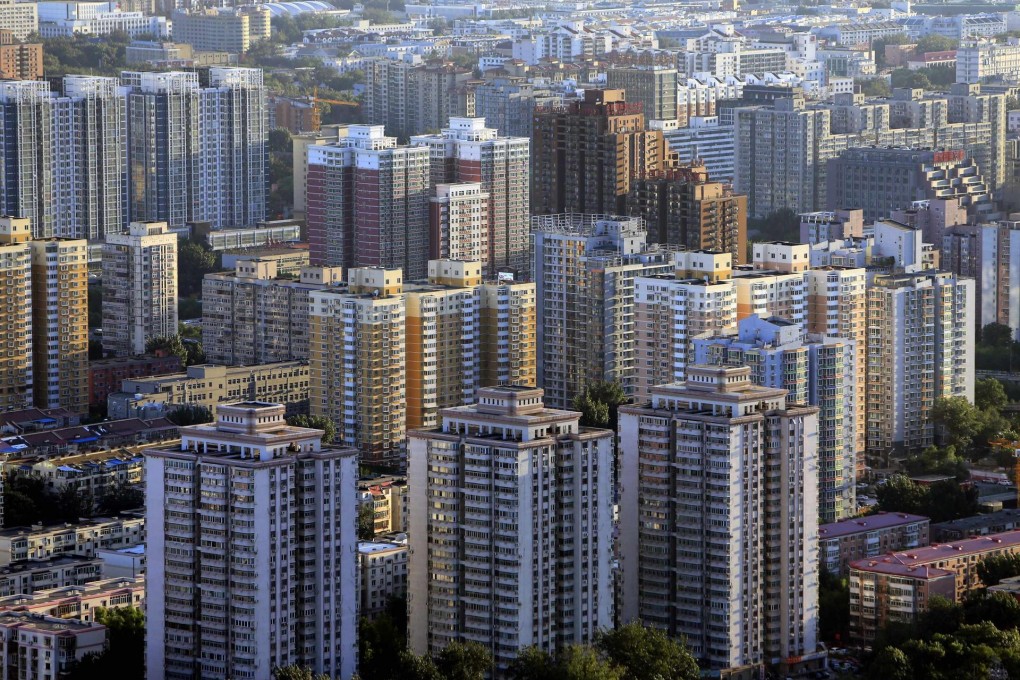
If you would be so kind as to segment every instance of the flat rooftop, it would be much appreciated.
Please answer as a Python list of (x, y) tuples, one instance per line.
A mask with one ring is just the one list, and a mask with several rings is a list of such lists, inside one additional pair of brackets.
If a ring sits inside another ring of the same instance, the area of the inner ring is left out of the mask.
[(865, 565), (869, 562), (879, 562), (887, 564), (899, 564), (905, 566), (918, 566), (927, 565), (948, 559), (955, 559), (965, 556), (976, 555), (994, 550), (1014, 549), (1020, 547), (1020, 529), (1006, 532), (928, 546), (861, 560), (851, 563), (852, 568), (861, 568), (855, 565), (861, 564)]
[(883, 512), (873, 515), (869, 515), (864, 517), (852, 518), (819, 526), (819, 539), (822, 540), (835, 538), (915, 523), (929, 521), (928, 517), (904, 513), (891, 513)]

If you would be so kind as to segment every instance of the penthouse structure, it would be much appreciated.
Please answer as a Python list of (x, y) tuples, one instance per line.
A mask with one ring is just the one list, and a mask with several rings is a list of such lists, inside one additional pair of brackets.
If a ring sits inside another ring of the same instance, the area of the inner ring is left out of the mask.
[[(477, 640), (493, 654), (496, 673), (504, 673), (521, 649), (533, 645), (550, 652), (588, 640), (613, 620), (612, 535), (612, 493), (613, 432), (579, 426), (579, 413), (545, 408), (542, 389), (508, 386), (480, 389), (476, 405), (441, 410), (440, 427), (410, 433), (408, 474), (410, 491), (409, 646), (416, 654), (437, 653), (456, 640)], [(456, 478), (463, 484), (448, 486)]]
[[(345, 680), (356, 672), (358, 602), (355, 520), (356, 514), (357, 453), (354, 449), (322, 446), (321, 431), (286, 425), (283, 406), (258, 402), (241, 402), (220, 407), (216, 423), (182, 428), (180, 447), (146, 450), (147, 520), (164, 529), (147, 537), (147, 674), (154, 678), (213, 678), (260, 677), (274, 667), (295, 664)], [(312, 512), (294, 510), (300, 507), (317, 508)]]
[(750, 367), (688, 367), (686, 383), (653, 387), (651, 401), (620, 407), (620, 442), (627, 455), (621, 459), (620, 552), (622, 575), (622, 621), (640, 620), (673, 636), (684, 636), (693, 654), (714, 669), (726, 669), (731, 675), (750, 674), (764, 662), (788, 664), (791, 657), (811, 658), (816, 652), (818, 556), (818, 525), (817, 408), (789, 404), (786, 390), (752, 385)]

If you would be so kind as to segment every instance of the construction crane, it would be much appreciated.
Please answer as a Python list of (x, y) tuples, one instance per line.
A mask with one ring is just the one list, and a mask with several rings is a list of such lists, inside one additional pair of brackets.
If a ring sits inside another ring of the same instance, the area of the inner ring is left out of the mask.
[(334, 105), (358, 107), (360, 104), (355, 101), (326, 99), (318, 97), (318, 87), (316, 86), (310, 99), (312, 106), (312, 126), (314, 130), (318, 130), (321, 125), (321, 116), (319, 104), (324, 103)]

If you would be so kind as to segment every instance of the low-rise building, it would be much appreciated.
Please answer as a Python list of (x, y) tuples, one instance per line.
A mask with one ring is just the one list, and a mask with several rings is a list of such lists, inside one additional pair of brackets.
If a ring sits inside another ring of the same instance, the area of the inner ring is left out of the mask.
[(14, 32), (8, 29), (0, 29), (0, 78), (19, 80), (40, 80), (43, 75), (43, 48), (41, 43), (24, 43), (15, 39)]
[(138, 544), (144, 540), (145, 516), (125, 513), (115, 518), (99, 518), (83, 521), (77, 524), (64, 524), (48, 526), (18, 527), (0, 531), (0, 566), (23, 560), (40, 560), (63, 555), (71, 555), (92, 558), (100, 548), (120, 548)]
[(89, 558), (70, 555), (63, 555), (41, 560), (25, 560), (0, 567), (0, 597), (31, 593), (36, 591), (84, 584), (101, 579), (101, 561), (95, 558)]
[(373, 503), (374, 515), (374, 531), (376, 536), (393, 532), (405, 532), (407, 525), (407, 512), (408, 490), (406, 477), (387, 476), (360, 480), (358, 487), (359, 504), (369, 502)]
[(102, 562), (102, 575), (103, 579), (126, 578), (133, 578), (141, 576), (145, 571), (145, 563), (146, 553), (144, 543), (119, 549), (98, 549), (95, 554)]
[(113, 578), (97, 581), (93, 581), (83, 585), (75, 585), (0, 597), (0, 611), (24, 612), (73, 620), (89, 623), (94, 621), (94, 613), (97, 608), (144, 607), (144, 577), (133, 578)]
[(67, 488), (90, 493), (98, 499), (111, 487), (119, 485), (131, 485), (140, 484), (142, 480), (143, 459), (139, 449), (118, 448), (63, 456), (11, 457), (1, 467), (8, 475), (12, 472), (27, 473), (42, 479), (51, 492), (59, 492)]
[(874, 515), (846, 519), (842, 521), (820, 525), (819, 530), (819, 554), (822, 566), (831, 574), (845, 576), (850, 562), (864, 558), (929, 545), (929, 518), (922, 516), (903, 513), (889, 513), (884, 512)]
[(208, 364), (188, 366), (185, 373), (123, 380), (120, 393), (111, 394), (108, 400), (108, 411), (111, 417), (131, 417), (151, 403), (163, 404), (163, 412), (168, 413), (180, 407), (195, 406), (207, 408), (214, 416), (218, 405), (243, 400), (266, 401), (285, 404), (287, 416), (309, 413), (309, 366), (301, 360), (249, 366), (223, 366)]
[(301, 237), (301, 225), (293, 220), (274, 220), (259, 223), (251, 227), (242, 227), (214, 230), (210, 222), (197, 222), (189, 224), (193, 234), (203, 239), (212, 251), (222, 251), (231, 249), (256, 247), (276, 243), (300, 241)]
[(1020, 529), (1020, 509), (1005, 509), (1000, 511), (972, 516), (950, 521), (932, 524), (930, 528), (931, 540), (936, 543), (948, 542)]
[(977, 567), (984, 560), (991, 557), (1020, 554), (1020, 530), (1001, 533), (856, 560), (849, 564), (849, 577), (851, 617), (850, 634), (852, 640), (869, 641), (888, 621), (911, 621), (917, 614), (926, 610), (930, 596), (939, 595), (956, 602), (969, 592), (982, 586)]
[(0, 667), (4, 668), (3, 678), (30, 678), (34, 680), (55, 680), (66, 677), (75, 664), (87, 655), (101, 653), (107, 649), (107, 630), (105, 626), (93, 623), (77, 622), (25, 612), (2, 612), (0, 616)]
[(882, 627), (891, 622), (912, 622), (927, 609), (932, 597), (939, 596), (951, 600), (955, 597), (955, 572), (929, 565), (911, 566), (876, 558), (861, 560), (852, 563), (850, 571), (850, 637), (852, 641), (863, 642), (871, 641)]
[(170, 374), (180, 372), (183, 367), (178, 355), (156, 356), (151, 354), (128, 358), (95, 360), (89, 362), (89, 407), (97, 407), (106, 404), (109, 394), (120, 391), (122, 380), (130, 378)]
[(272, 261), (276, 263), (276, 270), (277, 276), (299, 278), (302, 269), (310, 265), (309, 250), (308, 245), (304, 243), (297, 244), (271, 244), (249, 248), (240, 248), (224, 250), (222, 256), (222, 268), (226, 270), (235, 269), (238, 262), (245, 260), (251, 260)]
[(405, 534), (400, 541), (362, 541), (358, 542), (359, 566), (360, 616), (374, 618), (384, 612), (392, 599), (404, 597), (407, 591), (408, 546)]

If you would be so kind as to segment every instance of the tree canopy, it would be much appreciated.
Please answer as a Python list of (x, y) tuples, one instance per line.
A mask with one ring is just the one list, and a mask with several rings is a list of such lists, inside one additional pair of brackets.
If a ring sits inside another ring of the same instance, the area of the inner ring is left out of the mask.
[(574, 409), (581, 412), (581, 425), (592, 427), (610, 428), (616, 430), (618, 422), (618, 407), (629, 400), (622, 386), (618, 382), (600, 380), (587, 384), (582, 392), (575, 396), (572, 403)]
[(971, 516), (977, 513), (978, 503), (978, 493), (975, 487), (964, 488), (955, 480), (942, 481), (926, 486), (918, 485), (903, 475), (897, 475), (890, 478), (885, 485), (878, 487), (876, 494), (879, 510), (889, 512), (899, 512), (924, 515), (930, 517), (932, 522), (939, 522)]
[(333, 443), (336, 437), (336, 425), (331, 419), (323, 416), (299, 414), (287, 417), (286, 422), (291, 426), (323, 430), (322, 443), (327, 444)]

